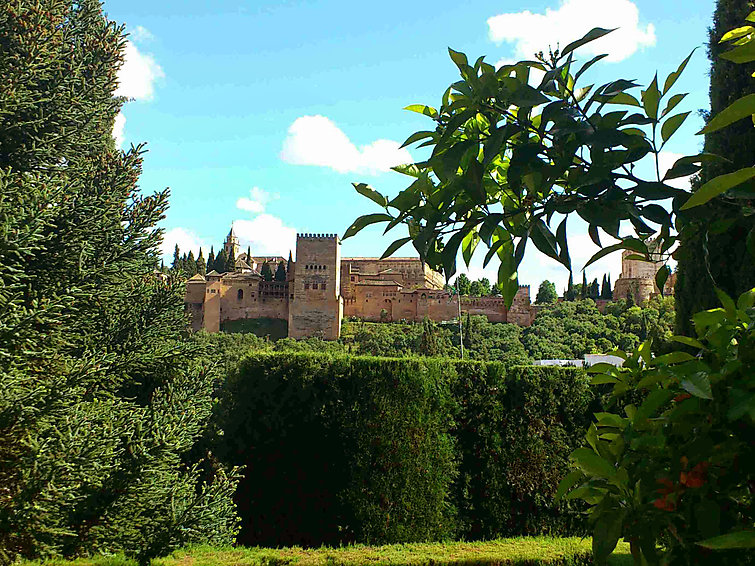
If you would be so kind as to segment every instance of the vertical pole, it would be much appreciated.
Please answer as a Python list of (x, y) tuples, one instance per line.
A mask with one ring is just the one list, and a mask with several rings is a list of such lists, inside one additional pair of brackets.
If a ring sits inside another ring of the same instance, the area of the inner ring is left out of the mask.
[(463, 335), (462, 326), (461, 303), (461, 298), (460, 294), (457, 289), (458, 318), (459, 320), (459, 333), (460, 337), (461, 357), (462, 361), (464, 358), (464, 354)]

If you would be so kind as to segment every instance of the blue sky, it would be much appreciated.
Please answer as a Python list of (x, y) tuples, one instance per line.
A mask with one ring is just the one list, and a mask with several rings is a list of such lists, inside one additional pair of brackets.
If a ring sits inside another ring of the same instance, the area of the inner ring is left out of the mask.
[[(699, 47), (677, 89), (692, 93), (678, 109), (694, 111), (707, 106), (708, 64), (703, 44), (713, 9), (713, 0), (689, 0), (683, 4), (668, 0), (554, 0), (481, 2), (410, 2), (296, 1), (274, 2), (106, 0), (105, 11), (131, 33), (119, 92), (133, 99), (125, 105), (114, 134), (123, 147), (148, 142), (140, 188), (146, 192), (171, 187), (171, 207), (165, 221), (165, 252), (170, 255), (176, 242), (185, 250), (219, 245), (233, 222), (244, 246), (251, 245), (253, 253), (287, 255), (297, 232), (343, 232), (358, 215), (376, 211), (376, 206), (353, 190), (351, 181), (362, 181), (391, 196), (404, 187), (406, 178), (389, 170), (391, 164), (422, 156), (418, 151), (397, 149), (410, 133), (431, 125), (428, 119), (401, 109), (411, 103), (437, 105), (445, 88), (459, 77), (447, 54), (447, 47), (466, 52), (471, 60), (483, 54), (489, 62), (530, 58), (534, 49), (578, 38), (591, 27), (622, 27), (595, 46), (611, 56), (593, 68), (586, 84), (626, 77), (647, 85), (657, 69), (663, 80), (694, 47)], [(520, 282), (536, 287), (546, 277), (563, 289), (569, 273), (532, 249), (520, 270)], [(343, 243), (342, 255), (379, 255), (402, 231), (367, 230)], [(691, 116), (666, 149), (669, 166), (676, 155), (698, 152), (700, 118)], [(573, 223), (570, 242), (577, 269), (595, 251), (579, 222)], [(587, 269), (590, 280), (609, 271), (615, 281), (620, 271), (619, 257), (610, 257)], [(471, 277), (483, 276), (481, 252), (469, 269)], [(497, 266), (491, 265), (483, 274), (494, 280)], [(408, 245), (398, 255), (415, 255)], [(583, 60), (593, 56), (589, 50), (581, 54)]]

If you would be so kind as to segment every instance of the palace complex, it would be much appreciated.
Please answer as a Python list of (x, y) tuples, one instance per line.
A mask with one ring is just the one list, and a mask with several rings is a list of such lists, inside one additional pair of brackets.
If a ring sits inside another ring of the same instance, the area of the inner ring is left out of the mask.
[[(295, 261), (288, 262), (285, 281), (266, 281), (260, 271), (266, 262), (274, 273), (278, 264), (286, 260), (280, 256), (252, 256), (239, 252), (239, 242), (232, 228), (224, 244), (226, 255), (235, 259), (235, 270), (223, 274), (212, 270), (204, 276), (196, 274), (187, 281), (185, 302), (194, 330), (219, 331), (225, 322), (243, 319), (267, 318), (287, 320), (288, 335), (293, 338), (316, 337), (333, 340), (339, 337), (342, 317), (346, 316), (371, 321), (386, 322), (402, 320), (420, 322), (426, 317), (436, 321), (452, 320), (462, 313), (485, 316), (492, 322), (509, 322), (524, 326), (530, 326), (538, 309), (531, 303), (529, 286), (520, 286), (511, 307), (507, 308), (502, 297), (457, 297), (444, 290), (444, 278), (414, 257), (380, 259), (363, 257), (341, 258), (340, 240), (336, 234), (297, 234)], [(655, 264), (633, 260), (625, 254), (622, 258), (622, 276), (616, 283), (617, 299), (632, 293), (639, 304), (659, 291), (654, 286)]]

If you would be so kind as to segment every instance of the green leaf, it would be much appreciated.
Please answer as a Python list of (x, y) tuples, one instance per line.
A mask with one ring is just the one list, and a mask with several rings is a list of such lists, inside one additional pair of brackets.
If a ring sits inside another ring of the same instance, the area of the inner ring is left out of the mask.
[(711, 386), (707, 375), (701, 372), (696, 373), (691, 375), (682, 380), (680, 384), (682, 388), (694, 396), (705, 399), (713, 399), (712, 395)]
[(462, 250), (462, 254), (465, 264), (469, 266), (472, 256), (480, 240), (479, 236), (476, 230), (472, 229), (463, 239), (461, 244)]
[(467, 57), (464, 53), (455, 51), (449, 47), (448, 50), (450, 57), (461, 71), (465, 66), (468, 66), (468, 61)]
[(683, 61), (675, 72), (672, 72), (667, 78), (664, 85), (663, 94), (665, 95), (673, 86), (686, 67), (693, 54), (696, 49), (696, 47)]
[(736, 317), (736, 307), (734, 302), (732, 298), (721, 289), (715, 286), (714, 290), (718, 298), (725, 310), (728, 317), (735, 319)]
[(362, 230), (366, 226), (379, 222), (389, 221), (393, 220), (393, 217), (384, 213), (375, 213), (373, 214), (364, 215), (356, 219), (352, 225), (346, 230), (342, 239), (343, 240), (353, 236)]
[(640, 107), (642, 106), (640, 102), (632, 95), (626, 92), (622, 92), (610, 98), (606, 103), (611, 104), (619, 104)]
[(630, 237), (625, 239), (618, 243), (604, 248), (600, 250), (590, 258), (590, 259), (585, 265), (583, 269), (605, 256), (616, 251), (626, 249), (636, 251), (642, 254), (647, 254), (647, 246), (639, 239)]
[(432, 107), (426, 105), (418, 104), (412, 104), (403, 108), (406, 110), (422, 114), (430, 117), (434, 119), (438, 117), (438, 113), (436, 109)]
[(555, 495), (555, 499), (558, 501), (575, 485), (585, 476), (581, 471), (577, 470), (572, 470), (560, 482)]
[(657, 389), (650, 392), (641, 405), (637, 410), (632, 419), (635, 424), (640, 423), (645, 420), (650, 418), (664, 405), (673, 397), (673, 393), (671, 391), (663, 389)]
[(656, 74), (653, 80), (648, 88), (642, 92), (642, 104), (648, 117), (656, 120), (658, 116), (658, 109), (661, 93), (658, 88), (658, 79)]
[(563, 264), (556, 247), (556, 238), (547, 226), (542, 219), (537, 219), (533, 224), (529, 233), (531, 239), (539, 251)]
[(583, 65), (575, 75), (574, 78), (575, 84), (581, 75), (585, 72), (592, 66), (599, 61), (608, 56), (608, 54), (601, 54), (596, 56), (592, 59)]
[(738, 548), (755, 548), (755, 530), (746, 530), (734, 532), (704, 540), (696, 543), (697, 545), (716, 550), (720, 550)]
[(382, 207), (386, 207), (388, 202), (386, 197), (381, 194), (368, 185), (364, 183), (352, 183), (357, 192), (368, 198)]
[(657, 272), (655, 278), (656, 285), (660, 291), (662, 296), (663, 294), (664, 286), (671, 272), (669, 266), (664, 264)]
[(680, 351), (671, 352), (671, 353), (659, 356), (651, 360), (650, 365), (668, 365), (690, 361), (697, 359), (688, 353)]
[(668, 140), (678, 129), (684, 122), (691, 112), (685, 112), (673, 116), (667, 119), (663, 124), (661, 130), (661, 135), (664, 145)]
[(391, 167), (392, 170), (402, 174), (416, 178), (419, 178), (421, 174), (421, 170), (417, 164), (402, 164)]
[(744, 37), (754, 32), (755, 27), (747, 25), (749, 26), (744, 26), (728, 31), (721, 39), (718, 43), (723, 43)]
[[(745, 310), (754, 306), (755, 304), (755, 288), (754, 288), (740, 295), (737, 301), (737, 308), (741, 310)], [(755, 231), (755, 228), (752, 230)]]
[(748, 167), (729, 174), (721, 175), (707, 182), (690, 197), (681, 208), (681, 210), (686, 210), (705, 203), (730, 189), (735, 187), (755, 177), (755, 167)]
[(594, 376), (591, 380), (591, 385), (610, 384), (614, 384), (620, 381), (615, 377), (610, 376), (605, 374), (599, 374)]
[(726, 108), (713, 117), (708, 123), (697, 135), (712, 133), (744, 118), (752, 116), (755, 112), (755, 94), (750, 94), (736, 100)]
[(669, 113), (689, 94), (687, 93), (680, 93), (682, 94), (677, 94), (671, 97), (668, 102), (666, 107), (661, 114), (661, 118), (665, 117)]
[(433, 137), (436, 133), (432, 131), (418, 131), (409, 136), (403, 143), (401, 146), (401, 148), (405, 147), (420, 140)]
[(704, 345), (699, 341), (695, 339), (685, 336), (672, 336), (671, 339), (673, 341), (684, 344), (688, 346), (702, 350), (706, 349)]
[(568, 44), (561, 52), (560, 56), (564, 57), (576, 49), (588, 43), (598, 39), (617, 29), (618, 28), (608, 29), (600, 28), (596, 27), (591, 30), (580, 39)]
[(589, 448), (577, 448), (570, 456), (585, 473), (589, 475), (599, 477), (605, 479), (613, 479), (616, 474), (616, 470), (613, 465)]
[(394, 253), (402, 246), (407, 243), (413, 239), (410, 237), (406, 237), (397, 240), (392, 243), (385, 251), (382, 255), (380, 259), (384, 259), (391, 256)]
[(621, 535), (624, 516), (624, 513), (620, 508), (604, 510), (595, 524), (593, 532), (592, 549), (595, 563), (600, 565), (605, 564), (607, 559), (615, 549)]
[(755, 41), (749, 41), (726, 52), (721, 55), (721, 58), (726, 59), (735, 63), (741, 64), (755, 61)]

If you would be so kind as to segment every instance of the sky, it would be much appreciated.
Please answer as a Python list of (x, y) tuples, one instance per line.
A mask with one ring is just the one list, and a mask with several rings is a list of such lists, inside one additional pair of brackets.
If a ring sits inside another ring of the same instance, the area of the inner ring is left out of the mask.
[[(121, 148), (147, 143), (140, 189), (147, 193), (171, 187), (171, 205), (164, 222), (163, 252), (168, 263), (176, 243), (183, 252), (218, 249), (233, 224), (244, 250), (251, 245), (253, 255), (287, 255), (295, 246), (295, 233), (343, 233), (356, 217), (381, 210), (355, 191), (351, 182), (365, 182), (391, 197), (407, 186), (409, 178), (389, 170), (391, 166), (423, 158), (422, 150), (399, 147), (413, 131), (434, 128), (430, 119), (402, 109), (415, 102), (438, 107), (445, 88), (460, 78), (446, 48), (465, 52), (472, 61), (482, 55), (493, 65), (530, 58), (536, 51), (577, 39), (594, 26), (620, 29), (576, 52), (582, 62), (601, 52), (610, 55), (590, 70), (585, 85), (626, 78), (647, 86), (656, 71), (663, 81), (693, 49), (698, 48), (675, 91), (691, 93), (676, 110), (694, 112), (664, 149), (661, 166), (669, 167), (678, 156), (699, 153), (703, 139), (695, 134), (703, 123), (697, 111), (708, 107), (708, 64), (704, 44), (714, 5), (712, 0), (532, 0), (460, 2), (393, 1), (369, 2), (337, 1), (105, 0), (104, 8), (109, 18), (125, 26), (129, 35), (117, 93), (129, 98), (115, 124), (114, 136)], [(519, 271), (520, 284), (539, 285), (544, 278), (555, 282), (560, 293), (566, 285), (569, 271), (530, 247)], [(402, 226), (382, 236), (383, 228), (371, 227), (342, 243), (342, 256), (380, 256), (392, 241), (407, 234)], [(584, 263), (597, 249), (586, 234), (586, 225), (576, 218), (569, 220), (569, 242), (577, 283)], [(609, 272), (614, 282), (620, 273), (620, 257), (616, 253), (586, 268), (589, 281)], [(482, 245), (466, 271), (473, 278), (497, 278), (495, 260), (484, 270)], [(409, 244), (395, 254), (401, 256), (417, 255)]]

